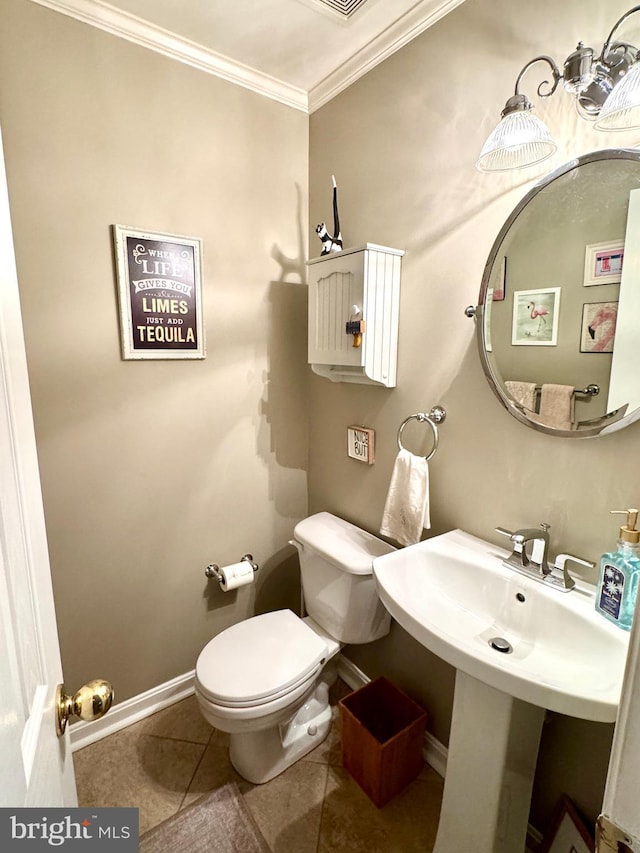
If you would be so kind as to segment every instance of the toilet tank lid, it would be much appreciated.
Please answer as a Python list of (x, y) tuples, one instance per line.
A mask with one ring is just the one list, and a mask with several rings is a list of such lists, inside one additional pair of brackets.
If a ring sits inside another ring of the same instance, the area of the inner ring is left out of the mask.
[(294, 539), (302, 545), (310, 548), (339, 568), (351, 574), (363, 575), (372, 574), (373, 559), (396, 550), (393, 546), (363, 530), (351, 523), (327, 512), (320, 512), (300, 521), (294, 529)]

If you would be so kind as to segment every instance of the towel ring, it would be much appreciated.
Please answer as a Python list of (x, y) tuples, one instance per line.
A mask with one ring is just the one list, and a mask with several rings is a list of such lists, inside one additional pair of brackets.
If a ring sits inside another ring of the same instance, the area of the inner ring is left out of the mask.
[(439, 438), (437, 424), (444, 422), (446, 415), (446, 411), (440, 406), (435, 406), (427, 413), (421, 412), (408, 416), (401, 424), (398, 431), (397, 441), (399, 450), (405, 449), (402, 443), (402, 434), (407, 424), (414, 419), (420, 422), (428, 423), (432, 430), (433, 434), (433, 447), (430, 453), (424, 458), (427, 462), (434, 456), (438, 448)]

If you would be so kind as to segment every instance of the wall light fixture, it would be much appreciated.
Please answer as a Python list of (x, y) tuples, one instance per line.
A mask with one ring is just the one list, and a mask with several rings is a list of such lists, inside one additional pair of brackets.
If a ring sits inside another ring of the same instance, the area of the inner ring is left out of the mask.
[(535, 63), (544, 62), (551, 68), (552, 81), (545, 80), (537, 88), (538, 97), (545, 98), (552, 96), (561, 80), (565, 90), (574, 95), (577, 111), (582, 118), (595, 122), (595, 128), (604, 131), (627, 130), (640, 127), (640, 50), (626, 41), (614, 41), (615, 32), (625, 20), (640, 9), (638, 5), (630, 9), (616, 22), (604, 44), (599, 56), (595, 57), (593, 49), (580, 43), (564, 62), (562, 75), (553, 59), (546, 55), (537, 56), (526, 64), (517, 77), (514, 95), (509, 98), (501, 114), (501, 120), (485, 142), (476, 165), (480, 171), (503, 171), (531, 166), (548, 158), (557, 150), (557, 146), (545, 124), (533, 114), (533, 106), (525, 94), (520, 92), (520, 83), (525, 72)]

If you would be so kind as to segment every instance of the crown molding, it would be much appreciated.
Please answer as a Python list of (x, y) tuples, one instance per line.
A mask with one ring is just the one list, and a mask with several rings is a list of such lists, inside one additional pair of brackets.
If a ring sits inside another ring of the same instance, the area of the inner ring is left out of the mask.
[(147, 21), (120, 10), (100, 0), (31, 0), (35, 3), (176, 60), (304, 112), (308, 112), (308, 97), (305, 91), (264, 74), (186, 39), (180, 37)]
[(60, 13), (205, 72), (306, 113), (315, 111), (461, 4), (465, 0), (420, 0), (409, 10), (308, 92), (265, 74), (213, 51), (131, 14), (118, 9), (101, 0), (30, 0), (37, 4)]
[(321, 82), (310, 89), (308, 96), (310, 113), (320, 108), (345, 89), (396, 52), (461, 4), (465, 0), (421, 0), (415, 6), (392, 24), (384, 31), (337, 68)]

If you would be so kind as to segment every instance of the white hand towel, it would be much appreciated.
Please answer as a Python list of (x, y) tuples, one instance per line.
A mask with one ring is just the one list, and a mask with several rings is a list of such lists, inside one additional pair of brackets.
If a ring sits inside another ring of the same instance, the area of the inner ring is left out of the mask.
[(505, 385), (508, 392), (515, 402), (520, 404), (529, 411), (535, 411), (536, 407), (536, 383), (513, 380), (506, 380)]
[(380, 533), (404, 545), (411, 545), (420, 541), (423, 529), (430, 528), (428, 463), (424, 457), (419, 457), (402, 448), (399, 452), (394, 465), (382, 518)]
[(574, 390), (573, 386), (553, 384), (542, 384), (538, 421), (548, 426), (569, 431), (574, 428)]

